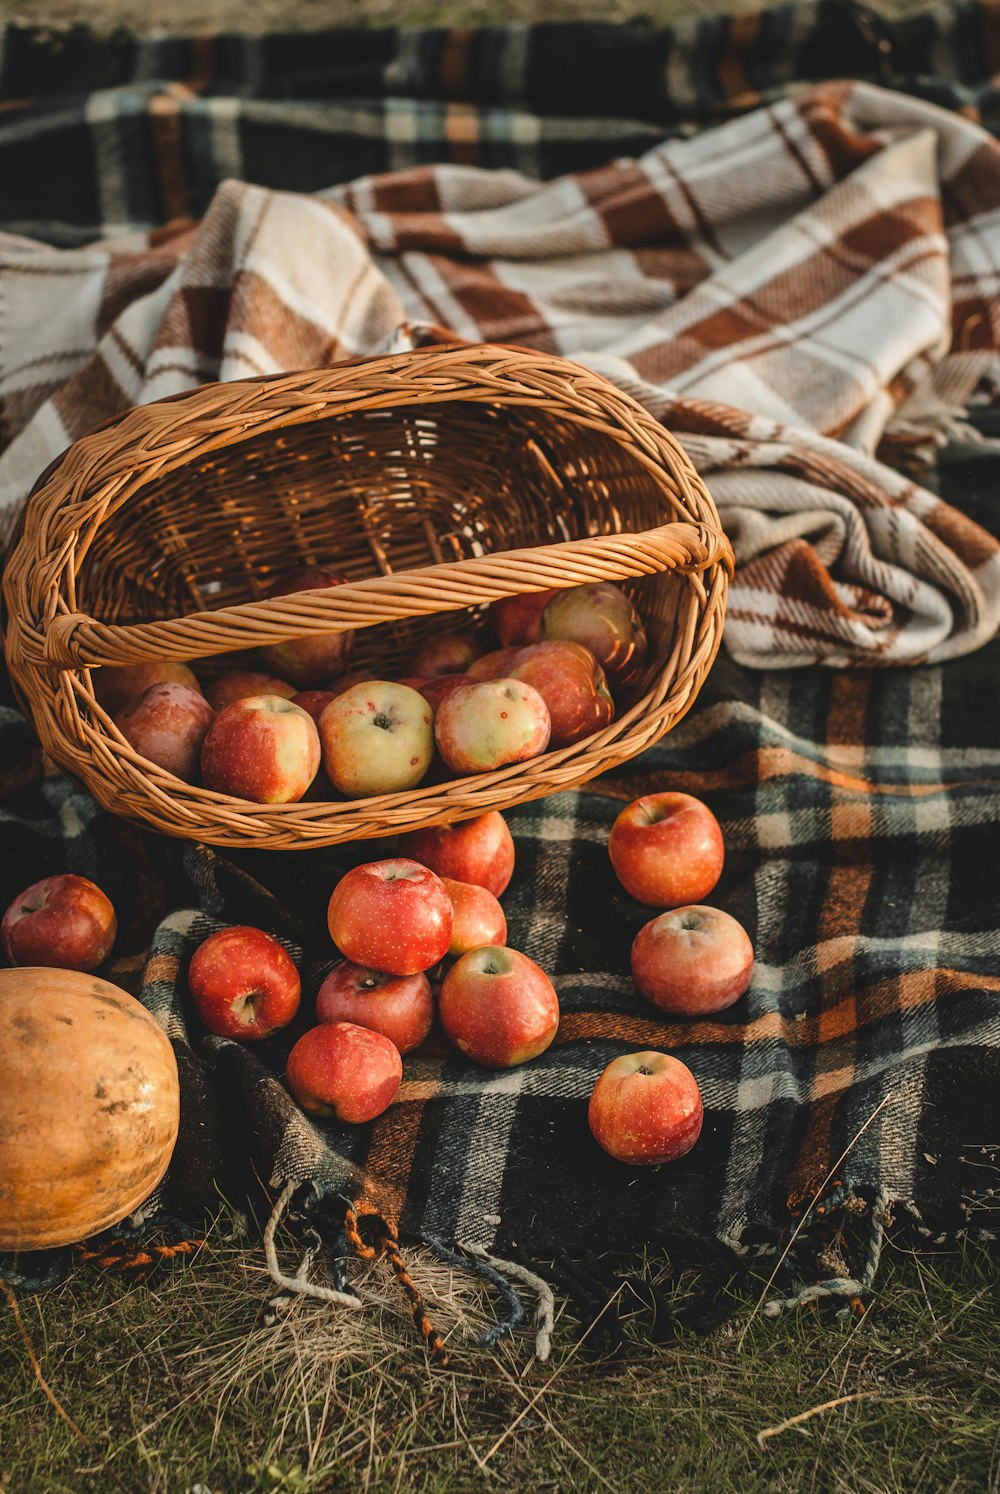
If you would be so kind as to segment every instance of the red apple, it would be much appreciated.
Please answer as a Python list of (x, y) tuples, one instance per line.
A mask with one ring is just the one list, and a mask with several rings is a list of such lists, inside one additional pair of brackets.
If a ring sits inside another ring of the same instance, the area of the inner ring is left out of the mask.
[(471, 664), (465, 674), (465, 680), (479, 683), (505, 677), (509, 666), (520, 650), (518, 647), (509, 647), (484, 654)]
[(641, 618), (630, 600), (620, 588), (609, 582), (586, 583), (557, 591), (544, 608), (540, 622), (541, 638), (545, 640), (563, 639), (576, 642), (588, 648), (603, 668), (613, 688), (629, 686), (638, 674), (646, 656), (647, 639)]
[(555, 748), (571, 745), (606, 726), (614, 717), (614, 703), (608, 690), (604, 672), (588, 649), (572, 642), (552, 641), (528, 646), (517, 653), (508, 670), (509, 677), (521, 680), (533, 686), (543, 698), (549, 711), (551, 722), (550, 747)]
[(654, 1165), (679, 1159), (693, 1148), (702, 1130), (703, 1108), (699, 1087), (691, 1071), (680, 1060), (656, 1051), (623, 1055), (609, 1064), (593, 1088), (588, 1107), (589, 1128), (601, 1147), (618, 1161), (635, 1165)]
[(110, 953), (117, 933), (117, 922), (114, 907), (104, 893), (91, 881), (75, 874), (58, 874), (35, 882), (11, 902), (0, 925), (0, 936), (5, 954), (12, 965), (53, 967), (89, 972), (100, 966)]
[(404, 1054), (419, 1046), (427, 1036), (433, 1023), (434, 1003), (431, 985), (425, 974), (420, 972), (405, 976), (396, 976), (361, 966), (345, 960), (335, 966), (322, 983), (317, 996), (316, 1015), (319, 1022), (350, 1022), (383, 1034)]
[(96, 697), (108, 714), (113, 716), (153, 685), (163, 683), (182, 684), (195, 691), (202, 689), (192, 670), (182, 663), (150, 662), (128, 666), (107, 666), (92, 672)]
[(251, 670), (226, 670), (208, 681), (205, 687), (205, 694), (211, 705), (218, 711), (237, 700), (258, 696), (268, 695), (291, 698), (295, 695), (296, 687), (285, 680), (264, 672)]
[(458, 956), (485, 945), (501, 946), (506, 944), (507, 926), (503, 910), (495, 896), (482, 886), (442, 877), (442, 881), (451, 901), (453, 910), (453, 930), (448, 955)]
[(394, 682), (373, 681), (357, 684), (332, 701), (323, 712), (319, 723), (324, 765), (332, 784), (350, 799), (402, 791), (416, 786), (424, 778), (434, 751), (433, 712), (426, 700), (416, 691)]
[(201, 692), (179, 683), (160, 683), (150, 687), (114, 717), (115, 724), (140, 755), (183, 780), (193, 781), (198, 774), (201, 746), (215, 716), (212, 707)]
[(613, 870), (624, 889), (641, 903), (660, 908), (700, 902), (713, 890), (721, 875), (724, 859), (724, 844), (720, 825), (709, 807), (693, 796), (679, 792), (665, 792), (636, 799), (620, 812), (611, 829), (608, 848)]
[(293, 1047), (287, 1061), (286, 1077), (290, 1090), (302, 1109), (315, 1116), (355, 1124), (371, 1121), (389, 1107), (402, 1080), (402, 1059), (396, 1046), (381, 1033), (350, 1022), (331, 1022), (322, 1024), (306, 1032)]
[(322, 689), (336, 697), (340, 695), (355, 685), (364, 682), (375, 680), (377, 676), (370, 670), (365, 668), (358, 668), (339, 673), (324, 683)]
[(498, 811), (493, 811), (461, 822), (412, 831), (399, 837), (398, 853), (431, 868), (440, 877), (480, 885), (499, 897), (509, 884), (515, 865), (515, 847), (507, 823)]
[(295, 694), (291, 697), (292, 702), (307, 712), (317, 725), (322, 714), (328, 704), (337, 697), (335, 692), (324, 690), (313, 690)]
[(307, 711), (317, 723), (326, 705), (357, 684), (372, 681), (376, 678), (370, 671), (360, 669), (340, 674), (326, 684), (324, 688), (307, 691), (292, 695), (293, 702)]
[(526, 593), (500, 599), (490, 604), (489, 610), (492, 623), (503, 647), (530, 645), (541, 640), (540, 617), (545, 606), (555, 593), (552, 589), (537, 592)]
[(559, 1003), (552, 983), (541, 968), (521, 952), (501, 946), (483, 946), (461, 956), (446, 975), (439, 996), (439, 1018), (447, 1037), (463, 1054), (482, 1066), (497, 1068), (513, 1067), (537, 1057), (552, 1044), (559, 1022)]
[(631, 966), (633, 978), (642, 995), (662, 1010), (680, 1016), (700, 1016), (716, 1013), (734, 1004), (749, 987), (754, 965), (754, 953), (750, 939), (740, 924), (726, 912), (705, 906), (678, 908), (658, 915), (641, 929), (631, 947)]
[(440, 705), (434, 723), (435, 740), (443, 761), (454, 773), (467, 774), (487, 772), (532, 758), (544, 752), (549, 740), (551, 726), (548, 710), (542, 697), (532, 686), (517, 680), (502, 678), (468, 686), (449, 695)]
[(299, 974), (293, 960), (276, 938), (253, 926), (234, 926), (219, 930), (204, 940), (195, 951), (188, 967), (188, 988), (202, 1023), (213, 1034), (245, 1041), (258, 1041), (288, 1024), (299, 1010), (301, 989)]
[[(303, 687), (317, 686), (344, 670), (351, 653), (354, 637), (353, 629), (306, 637), (296, 638), (262, 649), (260, 657), (267, 668)], [(313, 565), (283, 576), (270, 588), (269, 597), (276, 598), (304, 591), (327, 589), (344, 584), (346, 579), (329, 566)]]
[(468, 630), (455, 630), (435, 635), (425, 640), (415, 651), (408, 662), (413, 675), (429, 679), (463, 673), (484, 652), (474, 634)]
[(398, 858), (359, 865), (346, 873), (334, 889), (328, 908), (328, 927), (335, 945), (350, 962), (397, 975), (407, 975), (428, 969), (445, 957), (451, 941), (453, 921), (451, 901), (441, 881), (430, 869), (411, 860)]
[(222, 710), (212, 724), (202, 746), (201, 763), (203, 783), (212, 790), (257, 802), (274, 804), (299, 802), (311, 784), (320, 765), (320, 742), (316, 726), (306, 711), (278, 695), (238, 699)]
[(463, 688), (470, 683), (466, 674), (449, 674), (422, 682), (419, 686), (415, 686), (431, 706), (435, 713), (439, 710), (441, 703), (451, 695), (455, 690)]

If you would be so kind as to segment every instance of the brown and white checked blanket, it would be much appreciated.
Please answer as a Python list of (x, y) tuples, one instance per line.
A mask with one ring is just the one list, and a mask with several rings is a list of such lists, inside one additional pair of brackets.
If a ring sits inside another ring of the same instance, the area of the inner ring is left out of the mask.
[[(588, 363), (628, 390), (677, 433), (710, 485), (741, 561), (727, 616), (727, 646), (748, 665), (939, 662), (982, 645), (1000, 622), (1000, 551), (994, 539), (903, 473), (962, 426), (963, 406), (1000, 397), (1000, 144), (967, 119), (871, 85), (836, 82), (809, 89), (693, 138), (659, 144), (644, 155), (541, 184), (513, 172), (444, 165), (367, 177), (313, 196), (224, 182), (203, 220), (63, 251), (12, 235), (0, 235), (2, 429), (0, 539), (9, 537), (21, 503), (41, 469), (74, 438), (116, 411), (212, 380), (274, 373), (412, 345), (436, 325), (464, 338), (526, 344)], [(106, 160), (101, 185), (105, 223), (127, 220), (126, 187)]]

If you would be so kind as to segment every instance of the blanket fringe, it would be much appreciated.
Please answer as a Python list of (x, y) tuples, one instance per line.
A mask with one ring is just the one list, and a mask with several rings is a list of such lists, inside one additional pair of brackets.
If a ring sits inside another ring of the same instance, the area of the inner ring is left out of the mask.
[(468, 1255), (479, 1255), (476, 1249), (460, 1244), (459, 1249), (468, 1254), (461, 1254), (450, 1249), (438, 1237), (425, 1233), (420, 1238), (444, 1263), (466, 1271), (496, 1287), (500, 1293), (507, 1309), (507, 1316), (488, 1328), (480, 1335), (479, 1342), (481, 1346), (492, 1347), (505, 1336), (512, 1333), (524, 1319), (524, 1307), (516, 1291), (484, 1252), (479, 1259), (470, 1259)]
[[(858, 1276), (841, 1275), (804, 1285), (788, 1296), (768, 1298), (761, 1310), (767, 1317), (775, 1317), (786, 1311), (818, 1301), (842, 1300), (843, 1304), (836, 1314), (839, 1319), (847, 1319), (855, 1312), (867, 1310), (865, 1305), (871, 1294), (880, 1263), (887, 1230), (894, 1223), (893, 1202), (887, 1189), (881, 1189), (876, 1192), (869, 1207), (850, 1189), (838, 1182), (832, 1192), (811, 1208), (805, 1222), (807, 1238), (810, 1225), (829, 1218), (833, 1210), (841, 1210), (846, 1214), (856, 1214), (867, 1207), (867, 1233), (864, 1246), (865, 1256), (862, 1270)], [(816, 1259), (823, 1260), (825, 1255), (820, 1250)]]
[(537, 1298), (536, 1319), (535, 1357), (540, 1362), (546, 1362), (550, 1356), (555, 1314), (555, 1298), (551, 1287), (543, 1278), (520, 1263), (501, 1259), (472, 1244), (461, 1243), (461, 1248), (490, 1266), (498, 1273), (518, 1280), (535, 1292)]
[(282, 1292), (269, 1304), (275, 1311), (286, 1305), (291, 1296), (304, 1296), (356, 1310), (363, 1306), (363, 1300), (358, 1294), (310, 1281), (307, 1277), (322, 1242), (321, 1237), (314, 1231), (295, 1275), (290, 1277), (282, 1271), (278, 1262), (275, 1241), (276, 1232), (296, 1190), (301, 1185), (291, 1180), (285, 1184), (273, 1207), (263, 1233), (265, 1259), (269, 1275)]
[(413, 1281), (399, 1248), (396, 1226), (375, 1213), (364, 1215), (364, 1224), (375, 1231), (375, 1243), (370, 1245), (362, 1237), (359, 1216), (349, 1204), (345, 1211), (345, 1233), (352, 1252), (360, 1258), (372, 1261), (384, 1256), (408, 1300), (413, 1320), (433, 1363), (440, 1368), (449, 1367), (450, 1359), (444, 1340), (434, 1327), (419, 1289)]

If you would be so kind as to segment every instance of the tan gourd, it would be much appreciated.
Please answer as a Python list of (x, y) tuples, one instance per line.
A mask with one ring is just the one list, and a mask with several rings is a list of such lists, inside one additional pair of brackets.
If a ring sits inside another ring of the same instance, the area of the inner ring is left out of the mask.
[(121, 1221), (150, 1195), (167, 1169), (179, 1129), (179, 1087), (176, 1060), (167, 1037), (152, 1016), (124, 990), (92, 975), (52, 968), (0, 969), (0, 1250), (42, 1249), (80, 1240)]

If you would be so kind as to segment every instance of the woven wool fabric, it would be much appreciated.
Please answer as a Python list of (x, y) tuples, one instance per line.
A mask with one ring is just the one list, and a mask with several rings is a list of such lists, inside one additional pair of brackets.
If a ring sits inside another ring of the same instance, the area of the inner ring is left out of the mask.
[[(908, 670), (749, 670), (724, 653), (690, 717), (662, 743), (610, 778), (512, 813), (519, 869), (505, 900), (512, 940), (553, 972), (565, 1016), (555, 1048), (515, 1075), (488, 1075), (450, 1054), (408, 1062), (404, 1100), (373, 1126), (347, 1132), (306, 1123), (279, 1082), (286, 1040), (251, 1052), (200, 1035), (184, 994), (185, 959), (199, 937), (222, 921), (273, 928), (302, 959), (308, 1005), (333, 954), (323, 932), (326, 899), (349, 853), (229, 855), (163, 841), (117, 820), (44, 764), (21, 715), (0, 708), (0, 900), (40, 876), (67, 869), (95, 878), (116, 902), (122, 929), (107, 976), (140, 992), (174, 1038), (183, 1084), (182, 1139), (166, 1182), (146, 1213), (192, 1218), (258, 1180), (273, 1199), (285, 1182), (302, 1183), (298, 1211), (318, 1220), (336, 1250), (344, 1201), (396, 1218), (405, 1234), (557, 1265), (561, 1250), (574, 1259), (565, 1284), (602, 1305), (611, 1293), (591, 1252), (688, 1241), (775, 1245), (808, 1207), (808, 1222), (774, 1287), (777, 1299), (820, 1289), (845, 1298), (870, 1287), (883, 1226), (894, 1207), (931, 1235), (997, 1231), (996, 1110), (999, 1064), (997, 880), (998, 643), (944, 664)], [(302, 192), (421, 161), (516, 166), (543, 176), (601, 166), (607, 154), (662, 146), (665, 100), (686, 76), (710, 115), (739, 107), (734, 55), (763, 93), (792, 77), (877, 69), (878, 43), (837, 6), (679, 28), (645, 77), (607, 67), (609, 41), (637, 68), (650, 43), (626, 29), (579, 28), (585, 91), (567, 80), (555, 103), (589, 112), (593, 130), (566, 115), (536, 116), (567, 33), (475, 32), (458, 45), (466, 71), (451, 69), (446, 32), (342, 42), (347, 78), (365, 48), (384, 48), (361, 74), (374, 95), (412, 87), (414, 96), (364, 105), (294, 101), (276, 97), (294, 76), (303, 95), (321, 90), (300, 42), (208, 43), (229, 96), (137, 86), (137, 78), (192, 77), (188, 44), (68, 41), (57, 54), (26, 32), (9, 33), (2, 84), (11, 92), (11, 57), (47, 104), (0, 118), (0, 157), (26, 163), (8, 200), (7, 227), (53, 245), (129, 230), (135, 238), (72, 255), (4, 241), (21, 283), (9, 297), (3, 435), (40, 467), (86, 405), (91, 418), (201, 379), (336, 356), (398, 337), (416, 290), (375, 232), (434, 230), (406, 247), (420, 266), (462, 268), (447, 217), (534, 210), (535, 182), (456, 169), (417, 174), (418, 202), (374, 202), (406, 185), (399, 174), (320, 198), (217, 184), (226, 171)], [(826, 588), (821, 645), (845, 649), (834, 621), (845, 596), (880, 629), (908, 583), (929, 615), (943, 616), (909, 578), (941, 559), (934, 524), (964, 563), (936, 582), (939, 597), (968, 597), (969, 577), (993, 564), (998, 458), (988, 446), (953, 448), (939, 475), (944, 506), (857, 445), (800, 425), (789, 443), (780, 418), (671, 394), (632, 365), (616, 373), (668, 420), (683, 411), (686, 443), (718, 492), (745, 555), (787, 559)], [(701, 793), (721, 817), (729, 852), (715, 901), (744, 921), (758, 949), (757, 977), (746, 1000), (714, 1023), (668, 1024), (643, 1005), (626, 974), (629, 940), (647, 915), (615, 886), (603, 846), (623, 800), (665, 786)], [(670, 1170), (622, 1171), (589, 1142), (584, 1097), (608, 1058), (646, 1044), (677, 1051), (697, 1073), (708, 1105), (702, 1142)], [(989, 9), (961, 5), (916, 20), (906, 36), (926, 95), (970, 107), (989, 102)], [(702, 298), (718, 269), (666, 231), (660, 190), (624, 199), (661, 205), (652, 238), (604, 252), (630, 271), (632, 330), (678, 310), (669, 290), (685, 262)], [(910, 108), (894, 95), (837, 88), (774, 104), (780, 119), (822, 120), (841, 170), (879, 162), (915, 132), (864, 125), (848, 112), (859, 100)], [(930, 247), (927, 304), (943, 315), (941, 235), (902, 197), (884, 222), (895, 248)], [(465, 315), (478, 318), (477, 288), (514, 295), (489, 258), (466, 260)], [(766, 576), (743, 594), (744, 626), (771, 629), (765, 601), (793, 582)], [(572, 283), (564, 326), (616, 321), (615, 306), (586, 300)], [(963, 647), (989, 630), (967, 614), (916, 646)], [(911, 424), (964, 436), (947, 390)], [(44, 314), (17, 326), (34, 265), (44, 273)], [(281, 243), (281, 277), (261, 273), (253, 227)], [(632, 164), (584, 179), (606, 187), (648, 176)], [(671, 255), (669, 276), (638, 277), (631, 263)], [(565, 274), (566, 260), (509, 257), (518, 268)], [(871, 554), (888, 537), (904, 557), (905, 576)], [(70, 187), (52, 197), (57, 160), (78, 164)], [(822, 491), (803, 534), (801, 484)], [(159, 229), (171, 212), (193, 208), (205, 221)], [(993, 268), (977, 261), (990, 326)], [(589, 200), (571, 227), (604, 221)], [(983, 407), (973, 419), (992, 434), (996, 413)], [(912, 390), (894, 389), (883, 416)]]
[(1000, 117), (1000, 17), (990, 0), (948, 0), (912, 17), (890, 21), (853, 0), (804, 0), (760, 12), (683, 19), (658, 30), (639, 20), (627, 24), (563, 23), (502, 27), (340, 29), (299, 34), (98, 37), (83, 27), (60, 29), (9, 23), (0, 28), (0, 158), (4, 183), (3, 227), (52, 242), (79, 243), (129, 227), (149, 230), (180, 214), (204, 215), (217, 185), (228, 177), (310, 192), (357, 175), (439, 162), (516, 169), (541, 179), (604, 164), (612, 155), (637, 155), (669, 132), (683, 132), (784, 96), (791, 84), (841, 77), (870, 80), (943, 104), (992, 128)]

